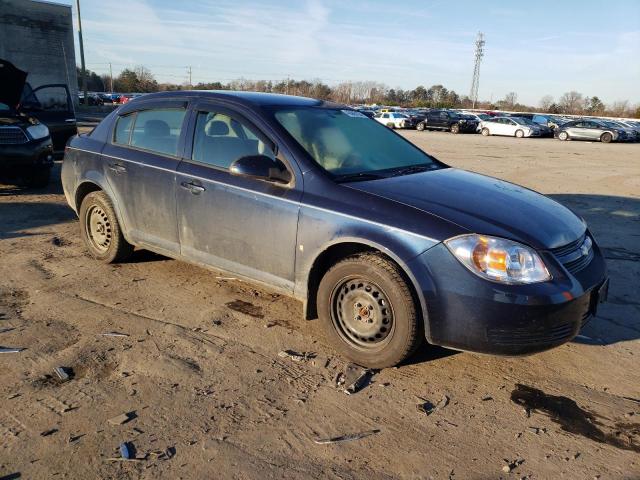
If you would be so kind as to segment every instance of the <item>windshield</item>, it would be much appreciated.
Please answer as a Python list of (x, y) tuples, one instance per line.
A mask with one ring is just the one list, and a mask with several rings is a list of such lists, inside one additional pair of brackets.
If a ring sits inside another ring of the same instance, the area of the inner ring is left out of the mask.
[(402, 170), (408, 167), (423, 166), (427, 169), (442, 168), (441, 164), (406, 140), (394, 133), (388, 128), (356, 111), (324, 108), (301, 107), (276, 109), (274, 113), (276, 119), (284, 128), (321, 167), (335, 176), (347, 176), (361, 175), (362, 179), (376, 175), (382, 177), (394, 170)]
[(513, 120), (522, 125), (528, 125), (539, 126), (531, 120), (527, 118), (519, 117), (512, 117)]

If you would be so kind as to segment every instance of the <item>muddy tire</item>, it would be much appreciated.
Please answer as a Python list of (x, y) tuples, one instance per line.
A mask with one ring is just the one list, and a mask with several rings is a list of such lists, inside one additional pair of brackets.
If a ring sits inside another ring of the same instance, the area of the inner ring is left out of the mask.
[(600, 140), (603, 143), (610, 143), (613, 139), (612, 133), (606, 132), (601, 135)]
[(524, 133), (523, 130), (519, 129), (515, 131), (515, 137), (518, 138), (522, 138), (524, 137)]
[(423, 122), (419, 122), (416, 127), (416, 130), (420, 131), (424, 131), (425, 129), (425, 124)]
[(453, 124), (450, 129), (451, 133), (456, 134), (460, 133), (460, 126), (457, 124)]
[(32, 188), (46, 188), (50, 182), (51, 174), (51, 167), (42, 167), (35, 169), (27, 175), (25, 177), (23, 180), (26, 186)]
[(112, 203), (106, 194), (100, 190), (88, 194), (83, 200), (79, 212), (81, 236), (91, 255), (96, 259), (106, 263), (112, 263), (124, 261), (132, 254), (134, 247), (125, 240), (116, 216)]
[(562, 131), (558, 133), (558, 139), (562, 141), (565, 141), (570, 140), (568, 133), (566, 131)]
[(484, 127), (483, 129), (482, 127), (481, 134), (484, 136), (489, 136), (490, 134), (490, 132), (488, 128)]
[(336, 264), (325, 274), (320, 283), (317, 298), (318, 313), (327, 341), (347, 358), (360, 365), (371, 368), (383, 368), (397, 365), (413, 353), (423, 341), (422, 323), (415, 298), (402, 271), (396, 264), (379, 254), (367, 253), (349, 257)]

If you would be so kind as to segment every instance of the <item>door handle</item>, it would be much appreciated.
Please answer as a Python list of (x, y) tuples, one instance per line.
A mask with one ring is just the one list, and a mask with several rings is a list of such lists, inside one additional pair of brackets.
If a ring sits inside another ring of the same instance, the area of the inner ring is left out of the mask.
[(109, 167), (109, 169), (119, 174), (120, 173), (124, 173), (126, 172), (126, 168), (122, 165), (118, 164), (110, 164)]
[(192, 194), (197, 195), (205, 191), (206, 190), (203, 186), (199, 185), (189, 182), (181, 182), (181, 187), (190, 191), (191, 191)]
[(65, 122), (70, 123), (75, 123), (76, 121), (76, 119), (74, 118), (68, 118), (70, 119), (65, 119)]

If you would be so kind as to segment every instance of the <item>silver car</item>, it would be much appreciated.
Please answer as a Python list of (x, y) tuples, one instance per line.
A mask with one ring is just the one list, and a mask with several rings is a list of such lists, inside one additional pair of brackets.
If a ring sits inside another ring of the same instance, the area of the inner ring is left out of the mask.
[(580, 119), (582, 120), (571, 121), (563, 125), (556, 129), (556, 134), (557, 138), (564, 141), (573, 139), (578, 140), (583, 140), (600, 141), (604, 143), (609, 143), (613, 141), (624, 141), (626, 138), (626, 133), (622, 130), (593, 119)]

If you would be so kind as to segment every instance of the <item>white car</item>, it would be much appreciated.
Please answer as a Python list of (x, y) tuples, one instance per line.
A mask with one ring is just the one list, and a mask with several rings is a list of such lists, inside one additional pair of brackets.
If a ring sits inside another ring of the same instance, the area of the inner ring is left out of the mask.
[(374, 116), (374, 120), (388, 127), (393, 128), (406, 128), (413, 127), (413, 121), (406, 115), (401, 113), (393, 112), (383, 112), (378, 114)]
[(541, 136), (541, 128), (529, 120), (517, 117), (494, 117), (483, 121), (480, 125), (480, 130), (483, 136), (495, 135), (514, 136), (518, 138), (528, 137)]

